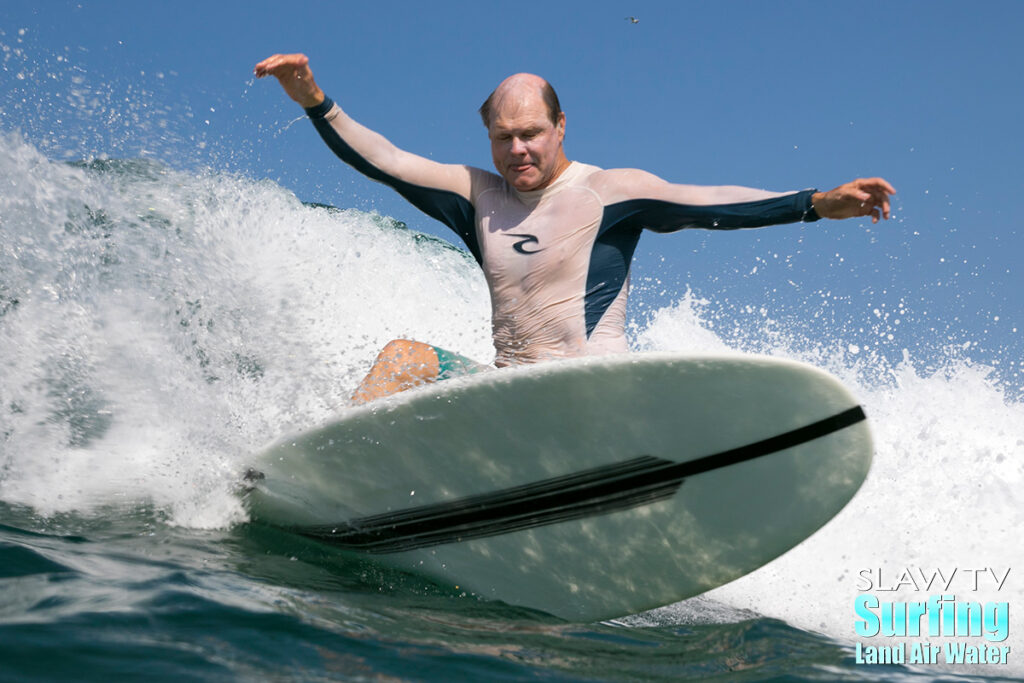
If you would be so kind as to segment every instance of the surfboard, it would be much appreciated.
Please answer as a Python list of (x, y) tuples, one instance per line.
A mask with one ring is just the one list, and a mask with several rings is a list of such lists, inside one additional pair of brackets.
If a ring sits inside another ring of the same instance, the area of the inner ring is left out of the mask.
[(594, 621), (635, 613), (697, 595), (747, 574), (792, 548), (828, 522), (853, 496), (868, 473), (873, 449), (865, 414), (849, 391), (834, 377), (807, 364), (758, 356), (694, 356), (654, 353), (583, 358), (490, 372), (445, 381), (347, 410), (329, 423), (273, 443), (253, 459), (244, 500), (253, 519), (420, 574), (482, 597), (538, 609), (572, 621)]

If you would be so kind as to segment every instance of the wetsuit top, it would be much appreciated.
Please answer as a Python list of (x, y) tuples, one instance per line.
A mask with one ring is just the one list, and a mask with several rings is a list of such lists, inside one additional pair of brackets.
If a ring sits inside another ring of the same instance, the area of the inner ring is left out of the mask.
[(497, 174), (468, 166), (443, 164), (400, 150), (380, 135), (355, 122), (329, 99), (306, 111), (325, 142), (343, 160), (368, 177), (391, 186), (414, 205), (456, 232), (483, 268), (491, 296), (493, 336), (498, 366), (563, 357), (627, 351), (625, 316), (630, 261), (643, 229), (667, 233), (684, 228), (734, 229), (819, 219), (810, 201), (814, 190), (778, 193), (733, 186), (715, 187), (671, 184), (647, 172), (633, 169), (609, 169), (573, 162), (546, 189), (519, 192)]

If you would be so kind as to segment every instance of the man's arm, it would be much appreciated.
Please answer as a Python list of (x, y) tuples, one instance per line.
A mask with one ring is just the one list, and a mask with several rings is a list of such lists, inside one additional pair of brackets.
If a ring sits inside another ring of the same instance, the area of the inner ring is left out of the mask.
[(316, 84), (306, 56), (298, 54), (272, 56), (258, 63), (253, 70), (256, 77), (275, 76), (289, 97), (304, 107), (324, 141), (340, 158), (368, 177), (390, 186), (421, 210), (452, 228), (479, 259), (475, 233), (475, 216), (471, 201), (474, 169), (462, 165), (442, 164), (399, 149), (382, 136), (356, 122), (326, 96)]
[(877, 221), (879, 214), (889, 218), (888, 192), (895, 192), (883, 179), (857, 180), (825, 193), (811, 190), (778, 193), (737, 186), (700, 186), (669, 183), (648, 172), (632, 169), (614, 169), (595, 174), (592, 185), (604, 202), (606, 227), (616, 224), (622, 227), (644, 228), (660, 232), (669, 232), (686, 228), (735, 229), (804, 221), (815, 221), (822, 217), (835, 218), (870, 215)]

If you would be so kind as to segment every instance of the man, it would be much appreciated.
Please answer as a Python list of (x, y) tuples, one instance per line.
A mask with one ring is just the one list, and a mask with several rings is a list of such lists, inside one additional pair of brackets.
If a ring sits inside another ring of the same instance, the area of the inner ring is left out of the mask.
[[(896, 191), (882, 178), (858, 179), (825, 193), (810, 190), (776, 193), (734, 186), (710, 187), (671, 184), (647, 172), (633, 169), (604, 169), (568, 160), (564, 151), (565, 117), (552, 87), (537, 75), (517, 74), (504, 80), (479, 109), (490, 138), (493, 161), (499, 175), (467, 166), (438, 163), (403, 151), (351, 119), (317, 86), (304, 54), (274, 55), (255, 65), (256, 77), (275, 76), (291, 98), (304, 107), (327, 145), (342, 159), (372, 179), (388, 184), (421, 210), (454, 229), (483, 268), (491, 295), (496, 367), (576, 356), (627, 351), (625, 315), (630, 260), (643, 229), (665, 232), (691, 227), (729, 229), (832, 218), (872, 216), (873, 223), (890, 216), (889, 195)], [(352, 398), (360, 403), (435, 380), (483, 368), (473, 361), (419, 341), (395, 340), (387, 345)]]

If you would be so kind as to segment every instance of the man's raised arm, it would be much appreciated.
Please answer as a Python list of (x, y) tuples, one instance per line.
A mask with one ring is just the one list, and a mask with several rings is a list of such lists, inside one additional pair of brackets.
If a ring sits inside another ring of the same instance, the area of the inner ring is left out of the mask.
[(827, 192), (819, 192), (813, 189), (778, 193), (738, 186), (701, 186), (670, 183), (650, 173), (634, 169), (613, 169), (596, 174), (593, 187), (604, 200), (607, 222), (662, 232), (668, 232), (688, 228), (735, 229), (831, 218), (839, 219), (860, 216), (871, 216), (874, 222), (890, 216), (889, 194), (896, 191), (882, 178), (858, 179)]
[(442, 164), (399, 149), (385, 138), (354, 121), (316, 85), (307, 56), (300, 54), (276, 54), (256, 64), (254, 74), (259, 78), (274, 75), (290, 98), (304, 107), (324, 141), (343, 160), (365, 175), (392, 187), (419, 209), (447, 225), (463, 238), (475, 255), (474, 215), (471, 200), (473, 173), (482, 173), (463, 165)]

